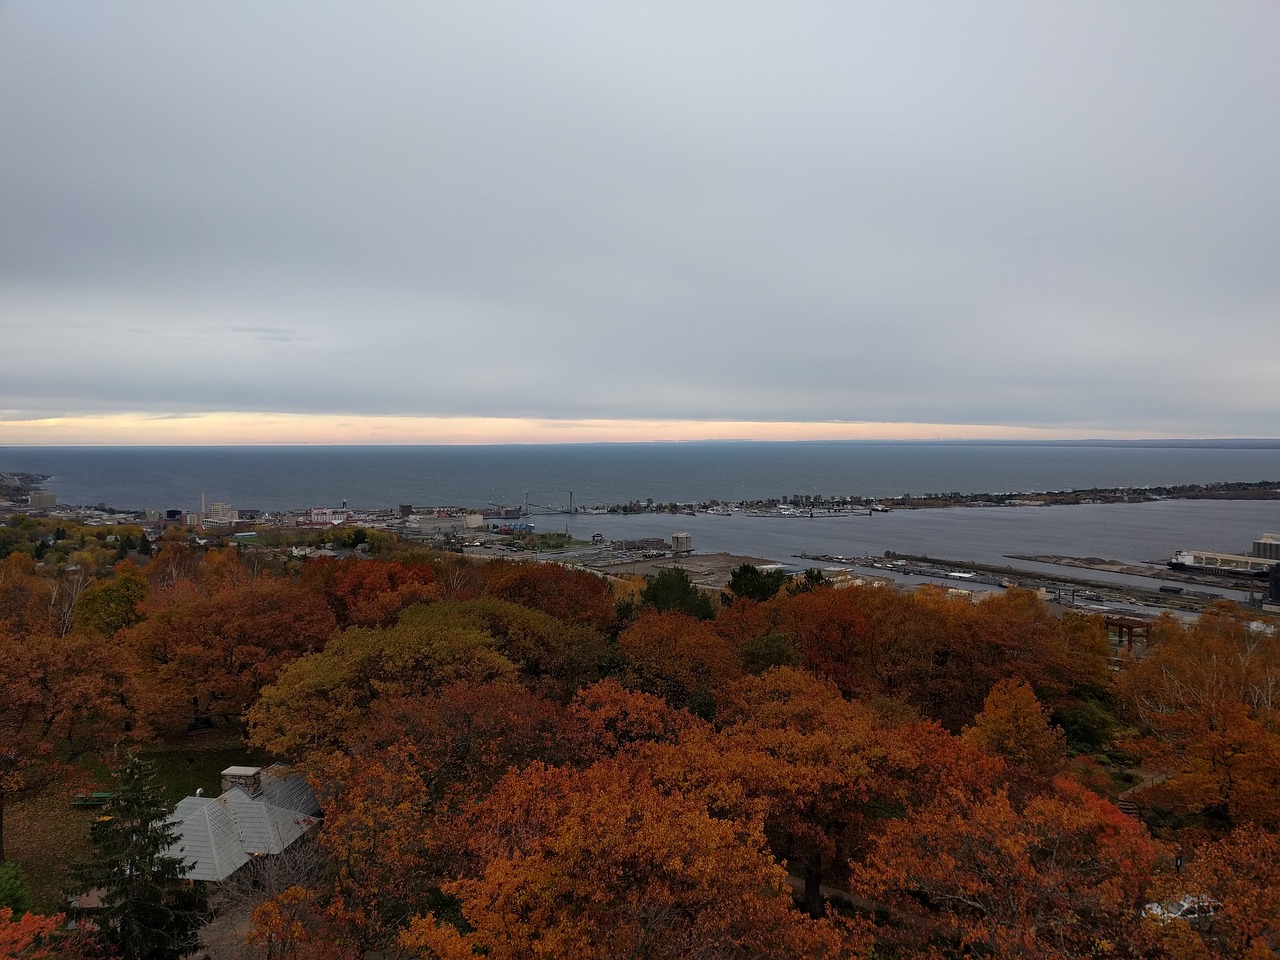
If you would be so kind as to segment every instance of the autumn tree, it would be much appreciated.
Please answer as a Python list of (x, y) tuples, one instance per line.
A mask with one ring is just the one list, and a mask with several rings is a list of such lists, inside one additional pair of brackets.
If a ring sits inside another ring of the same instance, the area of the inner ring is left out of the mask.
[(396, 625), (385, 629), (350, 628), (336, 635), (325, 647), (292, 663), (267, 687), (249, 713), (251, 741), (275, 755), (298, 759), (342, 749), (365, 738), (368, 713), (375, 700), (425, 696), (453, 682), (518, 681), (519, 667), (499, 651), (496, 638), (478, 625), (457, 625), (446, 614), (439, 618), (402, 617)]
[(716, 692), (742, 672), (739, 659), (730, 644), (708, 623), (678, 612), (661, 613), (655, 610), (648, 610), (618, 636), (618, 646), (626, 661), (627, 683), (637, 689), (660, 696), (674, 707), (686, 707), (705, 718), (714, 714)]
[(303, 582), (314, 589), (319, 589), (328, 601), (340, 627), (357, 626), (383, 627), (391, 624), (402, 610), (415, 604), (436, 599), (442, 594), (435, 569), (425, 564), (407, 564), (392, 560), (388, 561), (349, 558), (340, 561), (314, 560), (307, 562), (303, 572)]
[(602, 634), (612, 632), (617, 624), (615, 599), (607, 581), (589, 571), (569, 568), (557, 563), (518, 563), (501, 561), (483, 565), (482, 594), (546, 613), (567, 625), (586, 626)]
[(852, 941), (833, 921), (807, 919), (793, 910), (783, 870), (768, 856), (759, 826), (712, 819), (703, 804), (690, 797), (665, 792), (607, 762), (580, 772), (535, 766), (506, 777), (487, 800), (474, 808), (467, 819), (471, 869), (442, 888), (458, 900), (465, 923), (455, 925), (430, 912), (413, 923), (401, 941), (422, 955), (459, 960), (481, 954), (497, 959), (529, 957), (760, 958), (783, 955), (813, 957), (851, 956), (862, 941)]
[(1065, 738), (1060, 728), (1050, 725), (1048, 712), (1040, 703), (1029, 686), (1019, 680), (1002, 680), (993, 687), (972, 726), (967, 727), (962, 735), (965, 740), (1006, 761), (1012, 777), (1021, 789), (1029, 790), (1047, 785), (1062, 768), (1066, 754)]
[(120, 630), (141, 620), (140, 605), (149, 593), (148, 580), (132, 561), (125, 560), (116, 564), (112, 577), (97, 582), (87, 588), (78, 598), (73, 614), (73, 626), (78, 630), (97, 634), (103, 637), (110, 637)]
[(1272, 959), (1280, 948), (1280, 835), (1246, 824), (1220, 840), (1200, 846), (1183, 873), (1165, 875), (1163, 887), (1169, 899), (1186, 896), (1197, 897), (1216, 905), (1213, 915), (1198, 922), (1193, 930), (1181, 929), (1186, 924), (1168, 923), (1159, 925), (1160, 941), (1174, 941), (1174, 946), (1185, 945), (1189, 935), (1195, 938), (1207, 957)]
[(0, 960), (105, 960), (115, 955), (109, 945), (102, 942), (93, 931), (83, 929), (67, 930), (64, 913), (47, 916), (30, 913), (18, 914), (7, 908), (0, 908)]
[(252, 910), (249, 929), (243, 943), (252, 950), (260, 950), (264, 960), (352, 960), (358, 947), (347, 942), (341, 918), (332, 916), (326, 891), (303, 885), (295, 885), (262, 900)]
[(104, 747), (125, 738), (131, 712), (124, 698), (129, 677), (118, 653), (97, 636), (77, 633), (66, 636), (46, 632), (20, 637), (0, 632), (0, 863), (4, 860), (4, 813), (9, 798), (41, 789), (73, 772), (70, 763), (92, 749)]
[(185, 537), (180, 531), (172, 530), (166, 534), (145, 569), (147, 577), (154, 588), (172, 588), (182, 581), (195, 582), (201, 558), (198, 552), (187, 543)]
[(404, 612), (398, 622), (399, 629), (426, 629), (446, 632), (475, 630), (490, 638), (493, 649), (518, 667), (522, 682), (532, 690), (566, 701), (575, 690), (598, 679), (606, 650), (603, 637), (588, 626), (567, 624), (540, 610), (498, 599), (478, 598), (465, 602), (450, 601), (418, 606)]
[(236, 726), (242, 723), (246, 709), (256, 700), (262, 687), (274, 680), (281, 669), (297, 658), (322, 647), (335, 629), (331, 612), (308, 590), (281, 578), (218, 578), (206, 591), (189, 582), (155, 592), (141, 605), (145, 618), (121, 634), (121, 641), (136, 663), (136, 698), (145, 721), (157, 730), (179, 733), (193, 723), (216, 718)]
[(685, 710), (673, 707), (661, 697), (627, 689), (614, 680), (604, 680), (580, 691), (569, 704), (566, 720), (573, 745), (573, 761), (585, 763), (616, 757), (623, 752), (647, 743), (678, 743), (692, 731), (706, 731), (706, 723)]
[(34, 634), (51, 634), (57, 632), (53, 614), (55, 605), (54, 590), (51, 580), (37, 573), (35, 560), (23, 553), (14, 553), (0, 560), (0, 636), (15, 641)]
[(1133, 949), (1140, 939), (1139, 920), (1144, 890), (1158, 853), (1137, 822), (1075, 782), (1059, 777), (1048, 791), (1017, 805), (1004, 788), (976, 784), (922, 798), (905, 817), (887, 822), (865, 863), (853, 866), (854, 891), (915, 919), (882, 929), (882, 940), (896, 949), (920, 949), (922, 942), (942, 935), (955, 946), (947, 955), (1063, 960)]
[(717, 633), (726, 639), (737, 652), (742, 668), (753, 674), (760, 674), (771, 668), (783, 666), (800, 667), (804, 659), (799, 649), (777, 624), (779, 603), (771, 602), (762, 603), (746, 598), (739, 598), (720, 610), (713, 625)]
[(432, 804), (427, 779), (432, 771), (411, 743), (397, 744), (356, 759), (335, 753), (320, 765), (314, 779), (324, 795), (325, 821), (319, 841), (331, 858), (335, 869), (331, 886), (319, 888), (313, 900), (323, 913), (312, 920), (312, 925), (329, 929), (328, 936), (351, 946), (353, 956), (364, 956), (367, 951), (394, 945), (395, 937), (413, 913), (422, 910), (434, 882), (434, 826)]
[(845, 879), (849, 858), (864, 847), (874, 823), (900, 809), (906, 792), (915, 786), (912, 772), (922, 761), (914, 744), (928, 742), (932, 735), (925, 731), (901, 731), (881, 722), (868, 707), (845, 700), (834, 685), (798, 670), (779, 669), (745, 679), (727, 689), (718, 717), (719, 732), (684, 737), (675, 746), (657, 744), (635, 752), (636, 765), (668, 790), (701, 797), (716, 815), (744, 822), (760, 819), (772, 850), (803, 883), (804, 907), (815, 917), (822, 912), (821, 886)]
[(1252, 629), (1245, 614), (1230, 604), (1212, 606), (1187, 628), (1167, 617), (1155, 622), (1150, 653), (1127, 670), (1120, 680), (1127, 705), (1150, 734), (1145, 744), (1149, 765), (1166, 770), (1169, 780), (1143, 794), (1144, 800), (1181, 814), (1206, 812), (1233, 826), (1253, 822), (1273, 829), (1280, 825), (1280, 731), (1280, 639), (1270, 632)]
[(838, 590), (813, 590), (778, 600), (776, 628), (798, 650), (807, 669), (832, 680), (847, 695), (888, 697), (902, 701), (957, 732), (977, 714), (988, 691), (1001, 679), (1018, 679), (1030, 684), (1039, 696), (1062, 693), (1074, 687), (1076, 676), (1060, 623), (1033, 592), (1013, 590), (972, 603), (927, 588), (907, 594), (870, 585)]
[(15, 914), (10, 907), (0, 907), (0, 960), (52, 960), (53, 956), (51, 944), (62, 925), (63, 915), (45, 916), (28, 913)]
[(412, 746), (436, 811), (450, 810), (462, 801), (484, 795), (511, 767), (523, 766), (535, 760), (555, 764), (574, 759), (579, 741), (562, 706), (510, 681), (484, 683), (458, 681), (419, 695), (378, 697), (371, 704), (368, 719), (352, 747), (358, 756), (399, 744)]

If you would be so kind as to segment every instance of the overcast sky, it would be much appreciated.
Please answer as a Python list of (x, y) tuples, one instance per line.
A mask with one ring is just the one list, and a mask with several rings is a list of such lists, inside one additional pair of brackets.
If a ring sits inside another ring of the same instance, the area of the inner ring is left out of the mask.
[(711, 436), (1280, 436), (1280, 5), (1273, 2), (656, 2), (51, 2), (0, 1), (0, 442), (574, 439)]

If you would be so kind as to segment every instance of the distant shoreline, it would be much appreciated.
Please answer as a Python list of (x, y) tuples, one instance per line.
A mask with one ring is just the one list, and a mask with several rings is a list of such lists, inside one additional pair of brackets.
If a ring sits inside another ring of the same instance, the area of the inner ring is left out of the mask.
[[(813, 497), (723, 501), (715, 499), (692, 502), (655, 502), (634, 500), (627, 503), (525, 513), (521, 516), (590, 515), (691, 514), (733, 510), (748, 511), (764, 517), (807, 519), (815, 516), (830, 517), (880, 511), (961, 508), (1033, 507), (1154, 502), (1164, 500), (1280, 501), (1280, 481), (1242, 481), (1133, 488), (1129, 487), (1093, 488), (1078, 490), (963, 494), (959, 492), (877, 498), (845, 497)], [(10, 501), (41, 491), (40, 483), (51, 479), (47, 475), (23, 473), (0, 473), (0, 497)], [(58, 503), (60, 509), (101, 510), (120, 515), (139, 515), (146, 511), (120, 509), (112, 506)], [(396, 511), (393, 506), (353, 508), (352, 514), (389, 513)], [(474, 504), (451, 504), (440, 508), (465, 512), (485, 509)], [(276, 516), (305, 513), (311, 508), (301, 506), (269, 513)], [(21, 504), (8, 513), (21, 513)]]
[(843, 498), (805, 500), (799, 503), (788, 499), (741, 501), (700, 501), (695, 504), (668, 503), (649, 506), (636, 501), (609, 506), (607, 513), (650, 513), (677, 512), (682, 507), (704, 512), (721, 505), (742, 509), (777, 510), (787, 506), (798, 516), (804, 516), (807, 511), (840, 512), (859, 512), (879, 507), (891, 509), (938, 509), (956, 507), (1044, 506), (1119, 503), (1136, 503), (1175, 499), (1240, 500), (1280, 500), (1280, 481), (1253, 481), (1142, 487), (1091, 488), (1082, 490), (996, 493), (907, 495), (881, 498), (861, 498), (860, 503)]
[(560, 512), (574, 508), (634, 510), (653, 504), (721, 504), (865, 507), (874, 501), (901, 508), (1005, 504), (1020, 499), (1054, 503), (1176, 496), (1250, 498), (1270, 496), (1258, 484), (1280, 480), (1280, 441), (1224, 447), (1219, 441), (1141, 444), (1058, 442), (794, 442), (578, 444), (470, 447), (332, 446), (161, 448), (0, 448), (0, 472), (52, 476), (42, 487), (63, 503), (197, 512), (202, 498), (229, 503), (239, 510), (278, 513), (305, 507), (383, 508), (409, 504), (422, 509), (463, 505), (505, 505)]

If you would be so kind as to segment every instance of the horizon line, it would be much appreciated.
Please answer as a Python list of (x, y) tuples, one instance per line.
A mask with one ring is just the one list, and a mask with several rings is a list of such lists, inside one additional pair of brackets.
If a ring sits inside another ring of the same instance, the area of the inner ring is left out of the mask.
[(1015, 441), (1064, 442), (1277, 442), (1280, 438), (1232, 435), (1190, 437), (1143, 429), (1106, 429), (1096, 425), (1056, 427), (1022, 425), (850, 420), (780, 421), (659, 418), (622, 418), (446, 417), (208, 412), (168, 415), (127, 412), (109, 414), (35, 418), (0, 409), (0, 446), (252, 446), (545, 445), (561, 443), (807, 442), (876, 440), (908, 442)]

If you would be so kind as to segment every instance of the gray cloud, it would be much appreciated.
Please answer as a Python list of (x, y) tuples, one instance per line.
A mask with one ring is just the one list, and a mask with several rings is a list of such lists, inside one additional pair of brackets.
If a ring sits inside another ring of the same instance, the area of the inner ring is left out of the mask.
[(221, 410), (625, 418), (837, 419), (1019, 424), (1213, 435), (1276, 435), (1280, 396), (1265, 358), (1280, 355), (1280, 180), (1279, 7), (1255, 4), (896, 5), (659, 3), (506, 5), (158, 3), (0, 6), (0, 316), (7, 349), (0, 409), (47, 413)]

